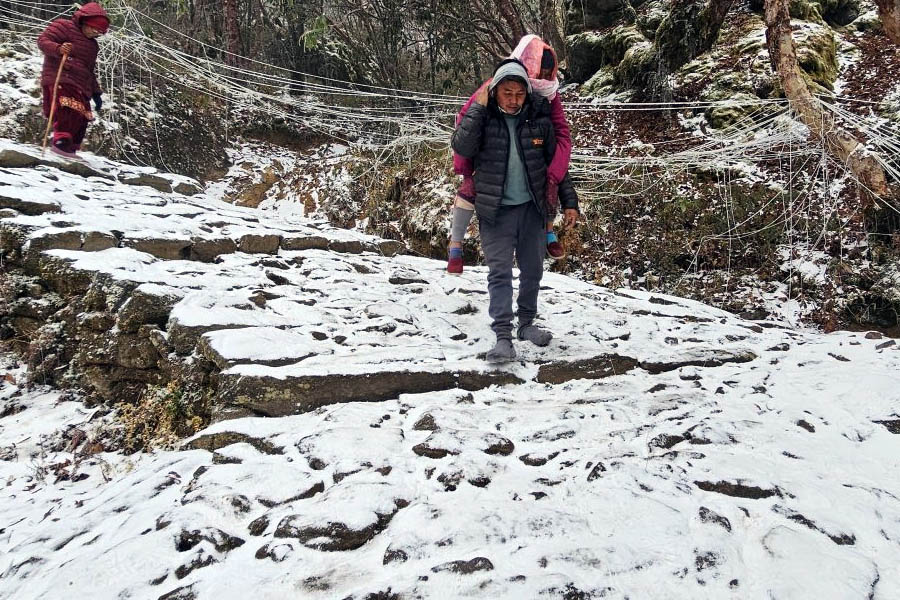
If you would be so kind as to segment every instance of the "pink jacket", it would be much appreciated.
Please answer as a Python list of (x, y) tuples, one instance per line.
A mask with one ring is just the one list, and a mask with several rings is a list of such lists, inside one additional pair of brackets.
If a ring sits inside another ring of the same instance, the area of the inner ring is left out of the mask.
[[(563, 179), (568, 171), (572, 146), (570, 131), (558, 92), (551, 101), (551, 118), (557, 142), (557, 149), (548, 167), (548, 177), (551, 182), (558, 185)], [(453, 158), (454, 172), (465, 177), (471, 177), (474, 172), (474, 162), (455, 153)], [(474, 100), (479, 90), (476, 91), (463, 106), (459, 112), (456, 119), (457, 127)], [(488, 85), (486, 81), (481, 87)]]

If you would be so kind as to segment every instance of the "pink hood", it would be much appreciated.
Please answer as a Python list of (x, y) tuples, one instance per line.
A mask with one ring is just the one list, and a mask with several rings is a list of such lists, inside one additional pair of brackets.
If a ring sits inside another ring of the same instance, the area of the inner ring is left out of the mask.
[[(509, 57), (517, 59), (524, 64), (534, 91), (545, 97), (550, 98), (558, 91), (559, 84), (557, 76), (558, 72), (558, 61), (557, 56), (553, 48), (537, 35), (529, 34), (522, 38)], [(540, 79), (541, 62), (544, 50), (548, 50), (553, 54), (554, 64), (550, 80)]]

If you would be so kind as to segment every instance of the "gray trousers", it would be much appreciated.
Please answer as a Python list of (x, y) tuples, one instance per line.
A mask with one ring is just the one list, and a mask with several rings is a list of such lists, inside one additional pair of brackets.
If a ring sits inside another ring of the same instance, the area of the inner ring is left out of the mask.
[(519, 325), (530, 324), (536, 316), (538, 294), (543, 271), (543, 261), (546, 250), (545, 220), (531, 201), (517, 206), (500, 206), (494, 224), (479, 219), (479, 228), (483, 252), (488, 268), (489, 315), (492, 319), (492, 329), (498, 338), (511, 338), (513, 313), (512, 303), (513, 285), (513, 262), (515, 257), (520, 270), (518, 304)]

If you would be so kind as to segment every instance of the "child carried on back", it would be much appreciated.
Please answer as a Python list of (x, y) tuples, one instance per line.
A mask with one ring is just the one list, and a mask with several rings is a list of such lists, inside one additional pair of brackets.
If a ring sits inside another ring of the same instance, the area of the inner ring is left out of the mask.
[[(559, 206), (558, 187), (568, 171), (571, 152), (571, 136), (558, 91), (558, 64), (555, 51), (537, 35), (528, 35), (522, 38), (510, 57), (517, 59), (525, 66), (533, 91), (550, 101), (551, 117), (556, 139), (556, 151), (548, 167), (547, 190), (545, 200), (548, 217), (546, 230), (548, 254), (556, 260), (566, 255), (553, 229), (553, 222)], [(474, 169), (473, 161), (454, 153), (454, 172), (464, 178), (458, 190), (453, 205), (447, 271), (452, 274), (460, 274), (463, 270), (462, 244), (466, 231), (474, 213), (475, 186), (473, 177)], [(483, 87), (490, 85), (488, 80), (473, 94), (460, 110), (456, 120), (458, 125)]]

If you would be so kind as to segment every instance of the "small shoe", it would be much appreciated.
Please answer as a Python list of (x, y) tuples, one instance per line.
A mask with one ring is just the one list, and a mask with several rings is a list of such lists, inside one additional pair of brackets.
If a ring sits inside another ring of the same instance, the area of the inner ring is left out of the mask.
[(65, 150), (54, 144), (51, 148), (51, 152), (60, 156), (70, 159), (76, 159), (77, 157), (76, 153)]
[(559, 241), (553, 241), (547, 244), (547, 252), (550, 257), (556, 260), (559, 260), (565, 257), (566, 255), (565, 251), (562, 245)]
[(74, 147), (70, 138), (66, 137), (61, 137), (52, 141), (51, 151), (58, 155), (68, 158), (75, 158), (76, 156)]
[(540, 347), (543, 347), (548, 345), (552, 339), (552, 333), (546, 330), (531, 324), (527, 324), (519, 327), (517, 333), (517, 338), (520, 340), (526, 340)]
[(450, 274), (457, 275), (462, 274), (464, 266), (463, 259), (462, 249), (453, 247), (454, 248), (450, 248), (447, 268), (447, 272)]
[(503, 363), (513, 361), (516, 357), (516, 351), (512, 343), (512, 340), (508, 338), (499, 338), (493, 348), (486, 353), (485, 360), (490, 363)]
[(447, 272), (450, 274), (457, 275), (462, 274), (464, 265), (463, 260), (461, 256), (457, 257), (450, 257), (448, 261), (447, 268)]

